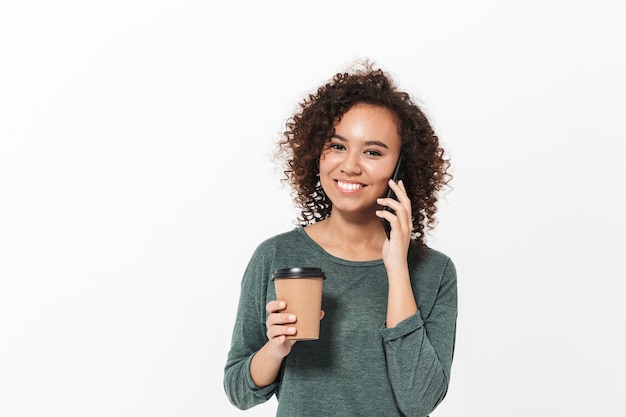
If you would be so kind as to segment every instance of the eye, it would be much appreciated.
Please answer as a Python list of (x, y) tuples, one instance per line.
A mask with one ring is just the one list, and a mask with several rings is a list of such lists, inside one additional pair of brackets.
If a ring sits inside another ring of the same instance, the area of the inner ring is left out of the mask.
[(329, 148), (327, 149), (333, 150), (342, 151), (346, 149), (345, 146), (340, 143), (336, 142), (329, 142), (327, 146)]
[(369, 149), (371, 150), (366, 150), (364, 153), (369, 156), (372, 156), (377, 157), (382, 156), (381, 152), (378, 151), (373, 149)]

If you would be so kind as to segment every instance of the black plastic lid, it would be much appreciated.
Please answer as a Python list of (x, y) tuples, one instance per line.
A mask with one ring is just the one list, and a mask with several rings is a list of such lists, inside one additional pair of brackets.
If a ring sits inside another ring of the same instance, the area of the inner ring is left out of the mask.
[(305, 267), (294, 267), (290, 268), (285, 268), (276, 270), (272, 275), (272, 279), (279, 278), (300, 278), (321, 277), (322, 279), (326, 279), (324, 272), (322, 272), (321, 268)]

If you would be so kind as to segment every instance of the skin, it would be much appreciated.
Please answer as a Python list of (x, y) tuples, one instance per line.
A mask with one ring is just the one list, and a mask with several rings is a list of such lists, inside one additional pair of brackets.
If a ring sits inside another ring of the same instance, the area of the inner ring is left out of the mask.
[[(387, 272), (389, 285), (386, 324), (389, 329), (418, 312), (410, 282), (407, 259), (412, 227), (411, 204), (401, 180), (397, 185), (390, 179), (400, 153), (401, 142), (394, 116), (386, 109), (365, 104), (357, 104), (347, 111), (335, 128), (335, 136), (327, 143), (320, 157), (320, 179), (323, 189), (333, 205), (330, 217), (305, 228), (308, 235), (329, 253), (340, 258), (357, 261), (373, 260), (382, 258)], [(258, 387), (264, 387), (276, 381), (282, 361), (290, 352), (295, 341), (285, 339), (287, 335), (295, 334), (295, 329), (292, 325), (298, 319), (293, 315), (281, 313), (287, 306), (283, 300), (268, 302), (266, 309), (270, 314), (266, 323), (268, 341), (254, 356), (251, 365), (251, 373), (253, 380)], [(392, 227), (390, 239), (386, 237), (380, 218), (388, 219)], [(387, 187), (391, 187), (399, 200), (380, 198), (386, 194)], [(396, 214), (381, 210), (384, 205), (394, 210)]]

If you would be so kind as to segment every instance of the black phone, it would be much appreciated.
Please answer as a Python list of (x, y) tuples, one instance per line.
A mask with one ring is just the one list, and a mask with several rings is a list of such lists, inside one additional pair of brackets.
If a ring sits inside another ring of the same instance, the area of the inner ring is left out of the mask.
[[(392, 176), (392, 180), (397, 183), (402, 177), (403, 163), (404, 157), (403, 153), (401, 153), (398, 160)], [(391, 226), (389, 222), (385, 219), (381, 219), (382, 223), (388, 239), (390, 238)], [(389, 187), (385, 196), (387, 198), (392, 198), (398, 200), (393, 190)], [(382, 209), (390, 212), (395, 214), (394, 210), (386, 206)]]

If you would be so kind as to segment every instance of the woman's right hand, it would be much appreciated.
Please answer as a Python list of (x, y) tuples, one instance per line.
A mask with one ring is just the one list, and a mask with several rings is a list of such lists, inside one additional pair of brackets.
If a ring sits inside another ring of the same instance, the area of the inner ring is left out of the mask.
[(293, 314), (282, 313), (286, 307), (286, 302), (281, 300), (270, 301), (266, 306), (269, 316), (266, 322), (266, 326), (267, 330), (266, 334), (269, 340), (268, 345), (272, 354), (278, 358), (283, 358), (289, 354), (295, 341), (286, 338), (296, 333), (296, 329), (292, 324), (296, 322), (297, 317)]
[[(268, 302), (265, 309), (270, 313), (266, 323), (268, 342), (253, 356), (250, 367), (251, 376), (256, 386), (260, 388), (268, 386), (275, 381), (278, 375), (282, 361), (291, 351), (292, 346), (297, 342), (291, 339), (287, 339), (288, 336), (296, 333), (296, 329), (293, 324), (297, 319), (296, 315), (284, 313), (286, 306), (286, 302), (281, 300)], [(320, 312), (320, 320), (324, 317), (325, 313), (322, 309)]]

